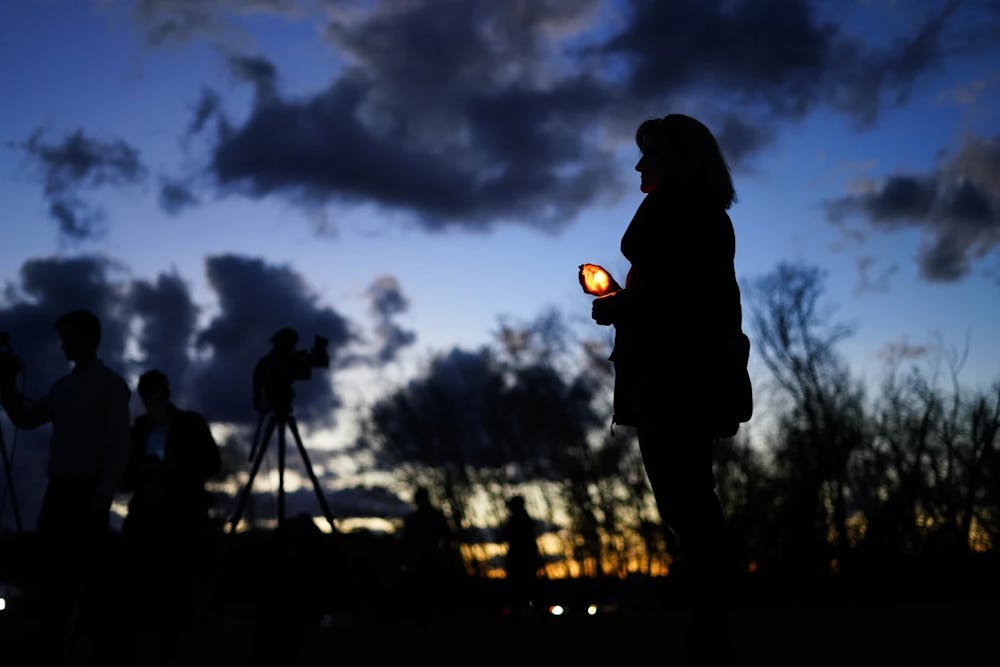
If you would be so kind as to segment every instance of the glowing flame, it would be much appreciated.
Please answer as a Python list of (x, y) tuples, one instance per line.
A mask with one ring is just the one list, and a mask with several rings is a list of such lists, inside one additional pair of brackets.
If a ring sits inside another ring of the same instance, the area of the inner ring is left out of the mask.
[(588, 294), (600, 297), (612, 293), (621, 289), (619, 285), (602, 266), (594, 264), (586, 263), (579, 266), (579, 281), (584, 291)]

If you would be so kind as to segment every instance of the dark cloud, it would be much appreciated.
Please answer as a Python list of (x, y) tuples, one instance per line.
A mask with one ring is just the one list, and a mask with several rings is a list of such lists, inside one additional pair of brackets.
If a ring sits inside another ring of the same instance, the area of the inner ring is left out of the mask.
[(718, 143), (723, 149), (726, 160), (732, 166), (740, 165), (773, 141), (775, 132), (773, 126), (765, 123), (753, 123), (736, 114), (726, 114), (721, 120), (715, 133)]
[(406, 312), (409, 308), (409, 302), (403, 293), (396, 278), (387, 274), (377, 278), (367, 290), (370, 301), (370, 308), (375, 324), (375, 330), (377, 341), (377, 349), (374, 356), (377, 363), (386, 363), (394, 360), (401, 349), (412, 344), (416, 339), (416, 333), (402, 328), (393, 320), (396, 316)]
[(336, 79), (313, 95), (282, 96), (278, 89), (279, 71), (267, 54), (229, 56), (230, 70), (257, 91), (249, 114), (234, 123), (223, 114), (217, 92), (205, 92), (193, 114), (189, 135), (216, 119), (209, 168), (221, 192), (239, 191), (253, 197), (284, 196), (307, 206), (327, 202), (370, 203), (409, 214), (423, 228), (486, 231), (498, 224), (524, 224), (555, 233), (570, 224), (584, 207), (621, 193), (625, 175), (616, 172), (614, 155), (642, 118), (674, 111), (693, 112), (715, 130), (728, 160), (738, 167), (774, 141), (783, 125), (818, 109), (834, 109), (865, 125), (875, 122), (884, 107), (904, 102), (915, 84), (956, 57), (996, 52), (996, 8), (950, 1), (922, 5), (894, 42), (884, 46), (850, 34), (829, 6), (802, 0), (739, 0), (721, 3), (639, 0), (607, 4), (594, 0), (551, 0), (529, 4), (491, 1), (374, 3), (312, 7), (279, 1), (239, 4), (232, 0), (191, 3), (145, 0), (136, 9), (153, 42), (219, 31), (243, 11), (264, 11), (278, 16), (301, 10), (326, 21), (324, 34), (335, 51)]
[(798, 118), (825, 103), (866, 126), (874, 122), (885, 105), (905, 102), (915, 82), (926, 73), (939, 70), (949, 58), (994, 49), (979, 32), (984, 18), (996, 28), (997, 15), (971, 7), (959, 18), (960, 3), (954, 0), (919, 7), (927, 16), (914, 12), (916, 27), (887, 46), (874, 45), (846, 34), (841, 26), (823, 17), (820, 4), (804, 0), (740, 0), (720, 4), (685, 0), (666, 3), (653, 0), (632, 1), (631, 18), (619, 33), (600, 48), (606, 52), (623, 57), (630, 66), (628, 80), (629, 94), (638, 99), (655, 100), (681, 92), (702, 91), (727, 100), (729, 105), (754, 115), (759, 123), (773, 124), (778, 121)]
[[(347, 356), (346, 347), (357, 338), (347, 320), (331, 308), (324, 306), (299, 274), (289, 267), (270, 264), (261, 259), (229, 255), (209, 257), (206, 261), (206, 274), (217, 299), (218, 313), (196, 337), (197, 346), (205, 356), (194, 371), (196, 392), (202, 409), (219, 421), (245, 422), (256, 419), (252, 407), (252, 371), (257, 361), (271, 349), (270, 337), (282, 327), (292, 327), (299, 333), (301, 346), (309, 346), (315, 334), (328, 338), (332, 368), (336, 368)], [(316, 369), (311, 379), (296, 383), (296, 411), (300, 418), (328, 422), (342, 402), (333, 392), (328, 369)]]
[(100, 234), (104, 212), (89, 205), (79, 197), (79, 191), (106, 185), (132, 185), (145, 178), (146, 170), (139, 157), (139, 151), (121, 140), (105, 141), (87, 137), (81, 129), (67, 135), (59, 142), (49, 143), (44, 140), (42, 131), (38, 130), (20, 146), (39, 169), (44, 186), (44, 194), (49, 203), (50, 214), (57, 222), (64, 238), (73, 241), (83, 240)]
[[(221, 123), (224, 120), (221, 115), (221, 101), (219, 95), (211, 89), (207, 89), (202, 91), (201, 95), (193, 110), (191, 122), (185, 132), (184, 137), (185, 139), (202, 131), (209, 121), (214, 118), (219, 119)], [(224, 127), (221, 127), (220, 133), (225, 131)]]
[[(420, 224), (431, 230), (452, 227), (483, 230), (502, 220), (558, 229), (570, 223), (578, 210), (612, 189), (610, 146), (586, 135), (595, 113), (613, 102), (606, 85), (586, 74), (558, 72), (552, 63), (552, 35), (590, 15), (594, 1), (521, 4), (482, 2), (431, 4), (380, 5), (355, 20), (332, 20), (327, 33), (350, 63), (328, 89), (308, 99), (259, 101), (243, 125), (231, 129), (216, 145), (212, 166), (221, 186), (241, 188), (254, 196), (282, 193), (313, 200), (370, 201), (415, 214)], [(272, 80), (266, 66), (258, 60), (254, 71)]]
[(154, 281), (136, 280), (131, 285), (127, 301), (130, 312), (140, 321), (136, 337), (141, 356), (136, 365), (144, 370), (154, 368), (164, 371), (171, 378), (172, 392), (179, 403), (186, 403), (189, 393), (186, 389), (188, 370), (191, 362), (189, 349), (197, 322), (198, 308), (193, 302), (186, 282), (177, 274), (162, 274)]
[(224, 36), (236, 30), (230, 19), (233, 13), (268, 13), (274, 15), (293, 15), (300, 3), (296, 0), (139, 0), (133, 4), (134, 15), (146, 32), (146, 41), (150, 46), (187, 40), (198, 35)]
[(168, 180), (164, 180), (161, 184), (159, 200), (160, 208), (167, 213), (171, 215), (176, 215), (186, 209), (200, 203), (196, 196), (186, 184), (180, 182)]
[(930, 281), (953, 281), (964, 277), (977, 261), (1000, 249), (1000, 134), (991, 139), (967, 138), (954, 156), (943, 158), (937, 169), (925, 174), (893, 174), (868, 192), (843, 197), (825, 203), (829, 217), (837, 224), (850, 216), (858, 216), (874, 229), (916, 228), (921, 232), (924, 242), (918, 259), (922, 275)]
[(414, 212), (423, 226), (434, 231), (452, 226), (484, 231), (500, 220), (516, 221), (549, 229), (561, 229), (614, 180), (607, 150), (580, 143), (580, 121), (571, 119), (593, 104), (575, 104), (575, 96), (594, 93), (586, 83), (574, 82), (551, 91), (533, 91), (513, 88), (493, 93), (470, 94), (462, 101), (462, 113), (451, 130), (434, 137), (427, 127), (442, 121), (413, 114), (406, 104), (387, 110), (374, 121), (364, 119), (376, 90), (375, 82), (357, 74), (340, 80), (325, 93), (305, 101), (276, 101), (256, 108), (246, 123), (223, 137), (214, 149), (212, 168), (221, 186), (240, 188), (257, 197), (278, 193), (294, 194), (310, 200), (374, 201), (384, 206)]
[(68, 241), (72, 243), (102, 236), (105, 230), (105, 224), (106, 217), (103, 211), (90, 205), (76, 197), (61, 195), (50, 197), (49, 214), (56, 221), (62, 240)]
[(277, 98), (277, 71), (273, 64), (262, 57), (250, 56), (234, 56), (229, 59), (229, 68), (236, 77), (252, 84), (256, 92), (256, 104), (263, 105)]
[(624, 57), (630, 66), (628, 85), (630, 95), (642, 99), (655, 99), (673, 91), (694, 88), (710, 88), (746, 101), (762, 104), (774, 113), (784, 116), (799, 116), (815, 103), (821, 94), (821, 76), (830, 66), (835, 49), (836, 29), (820, 22), (810, 4), (804, 1), (766, 0), (708, 3), (691, 0), (665, 2), (638, 0), (631, 3), (631, 19), (620, 32), (602, 47), (605, 52)]
[(897, 104), (905, 102), (915, 81), (926, 72), (939, 69), (949, 56), (964, 55), (975, 52), (975, 48), (968, 38), (968, 26), (952, 29), (953, 17), (961, 4), (955, 0), (949, 0), (941, 4), (940, 10), (927, 18), (912, 35), (898, 39), (886, 48), (873, 48), (857, 40), (846, 38), (838, 43), (832, 66), (822, 79), (833, 107), (853, 117), (862, 125), (870, 125), (876, 120), (881, 108), (887, 101)]

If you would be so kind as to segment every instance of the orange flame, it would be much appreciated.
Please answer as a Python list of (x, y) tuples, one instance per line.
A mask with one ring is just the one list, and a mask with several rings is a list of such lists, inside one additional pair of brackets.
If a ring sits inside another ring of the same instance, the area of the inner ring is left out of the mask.
[(579, 281), (585, 293), (599, 297), (605, 296), (622, 288), (603, 267), (595, 264), (586, 263), (579, 266)]

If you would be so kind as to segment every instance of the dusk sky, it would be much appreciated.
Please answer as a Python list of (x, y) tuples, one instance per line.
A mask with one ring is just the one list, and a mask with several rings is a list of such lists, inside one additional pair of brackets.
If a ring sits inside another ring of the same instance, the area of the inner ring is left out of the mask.
[(28, 393), (40, 394), (64, 368), (50, 324), (61, 311), (83, 305), (99, 310), (107, 329), (101, 355), (133, 380), (147, 365), (168, 369), (184, 401), (221, 423), (251, 420), (250, 367), (280, 326), (295, 325), (307, 346), (315, 333), (331, 339), (331, 381), (302, 385), (302, 419), (340, 426), (334, 407), (355, 407), (414, 370), (432, 352), (487, 344), (501, 316), (524, 322), (556, 307), (585, 335), (599, 335), (575, 276), (580, 262), (599, 262), (622, 281), (627, 269), (618, 240), (641, 199), (633, 135), (641, 120), (674, 112), (693, 114), (713, 129), (733, 170), (738, 201), (730, 210), (737, 236), (737, 276), (745, 286), (785, 261), (824, 269), (833, 317), (856, 327), (842, 349), (859, 376), (877, 382), (888, 350), (930, 361), (940, 345), (969, 349), (961, 379), (979, 387), (1000, 376), (1000, 2), (740, 0), (726, 2), (613, 0), (312, 1), (306, 0), (0, 0), (1, 195), (2, 213), (0, 330), (11, 331), (13, 346), (31, 361)]

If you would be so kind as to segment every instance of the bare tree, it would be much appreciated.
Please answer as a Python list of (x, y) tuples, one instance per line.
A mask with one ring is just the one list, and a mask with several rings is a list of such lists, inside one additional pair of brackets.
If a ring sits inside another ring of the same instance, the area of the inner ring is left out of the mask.
[(775, 476), (780, 487), (778, 512), (780, 531), (777, 535), (790, 562), (820, 569), (843, 557), (850, 545), (848, 523), (852, 502), (847, 465), (852, 453), (866, 442), (863, 387), (851, 375), (847, 365), (837, 352), (836, 345), (854, 332), (851, 326), (832, 320), (832, 310), (822, 303), (825, 274), (814, 267), (782, 263), (772, 272), (752, 282), (749, 292), (751, 330), (755, 348), (787, 403), (777, 420), (778, 434), (772, 448)]

